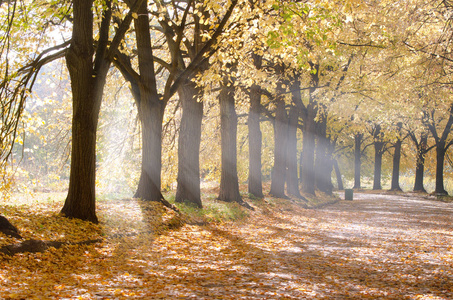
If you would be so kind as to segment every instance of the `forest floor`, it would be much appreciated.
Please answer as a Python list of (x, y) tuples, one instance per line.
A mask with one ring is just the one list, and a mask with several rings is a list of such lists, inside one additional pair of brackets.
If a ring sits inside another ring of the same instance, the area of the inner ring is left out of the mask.
[[(50, 199), (14, 205), (0, 202), (0, 212), (19, 228), (24, 238), (77, 241), (101, 238), (102, 242), (92, 245), (68, 245), (58, 249), (51, 248), (43, 253), (23, 253), (12, 256), (0, 255), (0, 299), (240, 299), (453, 299), (453, 203), (447, 203), (409, 194), (383, 194), (355, 193), (353, 201), (342, 201), (316, 209), (307, 209), (295, 201), (267, 197), (263, 200), (250, 200), (256, 211), (250, 211), (234, 206), (229, 207), (243, 212), (243, 216), (236, 221), (183, 218), (157, 204), (131, 200), (99, 201), (98, 210), (100, 225), (62, 218), (57, 213), (63, 202)], [(0, 235), (0, 246), (19, 241)]]

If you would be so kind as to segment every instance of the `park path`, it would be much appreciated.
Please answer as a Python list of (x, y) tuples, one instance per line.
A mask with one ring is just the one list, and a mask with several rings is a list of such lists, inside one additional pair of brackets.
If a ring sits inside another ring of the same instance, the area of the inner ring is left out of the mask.
[[(453, 299), (453, 204), (402, 195), (383, 195), (360, 193), (354, 195), (354, 201), (344, 201), (319, 209), (304, 209), (297, 205), (287, 205), (288, 202), (275, 202), (271, 199), (265, 199), (270, 202), (260, 206), (257, 212), (241, 225), (236, 223), (202, 226), (184, 226), (181, 231), (172, 233), (167, 238), (176, 242), (178, 249), (188, 249), (191, 258), (189, 262), (179, 258), (177, 264), (186, 270), (190, 270), (195, 282), (177, 276), (180, 285), (167, 286), (166, 290), (162, 291), (165, 295), (182, 296), (192, 299), (312, 299)], [(168, 262), (176, 263), (171, 255)]]
[(332, 294), (320, 292), (319, 296), (338, 298), (360, 298), (364, 297), (390, 299), (453, 299), (453, 203), (446, 203), (410, 194), (383, 194), (355, 193), (353, 201), (342, 201), (310, 213), (318, 222), (318, 231), (305, 241), (302, 248), (344, 265), (344, 269), (340, 269), (328, 267), (323, 277), (341, 283), (339, 289), (332, 288)]
[(322, 241), (328, 243), (323, 246), (326, 250), (330, 247), (341, 249), (348, 249), (347, 246), (357, 240), (367, 241), (371, 245), (379, 245), (383, 243), (389, 243), (394, 240), (408, 243), (412, 241), (417, 244), (442, 249), (452, 247), (453, 223), (453, 203), (446, 203), (410, 194), (384, 194), (354, 193), (354, 201), (343, 201), (320, 210), (319, 218), (325, 222), (335, 222), (338, 226), (332, 226), (325, 232), (327, 240)]

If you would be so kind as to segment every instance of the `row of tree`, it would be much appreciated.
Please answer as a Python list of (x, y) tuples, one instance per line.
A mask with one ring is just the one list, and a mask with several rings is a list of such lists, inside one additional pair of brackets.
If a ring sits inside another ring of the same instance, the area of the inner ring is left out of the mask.
[[(443, 184), (443, 168), (446, 151), (452, 143), (450, 133), (453, 122), (450, 82), (449, 5), (445, 2), (406, 1), (395, 3), (369, 3), (365, 1), (305, 1), (283, 2), (275, 0), (186, 1), (110, 1), (76, 0), (50, 3), (23, 2), (19, 10), (16, 1), (0, 3), (0, 8), (9, 21), (3, 26), (2, 70), (5, 75), (1, 85), (2, 115), (2, 159), (8, 157), (27, 94), (31, 89), (41, 66), (64, 56), (70, 77), (73, 104), (70, 177), (68, 194), (62, 211), (65, 215), (97, 222), (95, 206), (96, 140), (100, 108), (109, 72), (114, 66), (128, 84), (137, 109), (141, 127), (142, 154), (141, 173), (135, 197), (167, 203), (161, 193), (163, 121), (169, 102), (176, 99), (182, 110), (179, 122), (176, 201), (202, 206), (200, 187), (200, 148), (204, 103), (215, 102), (220, 107), (221, 149), (220, 200), (244, 203), (239, 192), (237, 157), (238, 104), (249, 103), (247, 117), (249, 154), (248, 192), (257, 197), (263, 197), (262, 168), (262, 137), (260, 121), (271, 120), (274, 131), (274, 155), (270, 194), (280, 198), (289, 194), (302, 198), (299, 182), (304, 193), (315, 194), (316, 189), (326, 193), (332, 193), (331, 174), (347, 138), (353, 137), (355, 142), (355, 187), (360, 189), (360, 161), (366, 148), (374, 144), (375, 161), (374, 188), (380, 189), (382, 154), (391, 146), (395, 149), (392, 189), (398, 189), (399, 163), (403, 141), (409, 135), (417, 149), (416, 190), (423, 190), (424, 155), (434, 146), (437, 152), (436, 193), (446, 193)], [(10, 54), (11, 43), (17, 43), (28, 29), (34, 37), (24, 49), (14, 49), (19, 55)], [(38, 38), (36, 30), (58, 29), (63, 37), (50, 34)], [(298, 162), (298, 131), (303, 133), (302, 151)], [(20, 18), (45, 11), (44, 18)], [(368, 131), (373, 143), (364, 142)], [(56, 45), (46, 48), (51, 39)], [(29, 53), (32, 46), (39, 54)]]

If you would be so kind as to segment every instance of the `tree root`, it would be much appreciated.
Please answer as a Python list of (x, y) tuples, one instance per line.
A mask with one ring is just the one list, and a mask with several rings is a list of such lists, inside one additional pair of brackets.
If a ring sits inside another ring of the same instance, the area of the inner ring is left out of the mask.
[(15, 238), (22, 239), (22, 238), (19, 233), (19, 230), (13, 225), (4, 217), (0, 215), (0, 232), (4, 233), (4, 234)]
[(178, 213), (180, 213), (180, 212), (177, 207), (172, 204), (166, 200), (162, 193), (160, 193), (160, 201), (162, 204), (168, 208), (172, 209), (173, 210)]

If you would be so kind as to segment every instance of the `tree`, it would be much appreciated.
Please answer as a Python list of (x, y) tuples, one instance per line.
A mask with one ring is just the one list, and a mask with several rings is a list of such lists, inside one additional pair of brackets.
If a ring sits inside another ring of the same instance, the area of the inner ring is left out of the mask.
[[(118, 51), (113, 61), (122, 73), (126, 80), (130, 81), (132, 94), (134, 97), (142, 127), (142, 154), (141, 173), (137, 189), (134, 197), (149, 200), (163, 202), (165, 205), (170, 206), (168, 202), (164, 199), (161, 193), (162, 144), (162, 126), (164, 111), (169, 99), (158, 93), (156, 74), (154, 67), (154, 63), (156, 59), (153, 54), (153, 49), (151, 41), (150, 22), (147, 1), (144, 1), (139, 9), (137, 18), (134, 20), (138, 62), (138, 73), (133, 69), (130, 57), (125, 54)], [(185, 18), (180, 25), (185, 27)]]
[(428, 147), (428, 136), (429, 132), (427, 130), (423, 130), (420, 134), (419, 139), (414, 131), (410, 131), (409, 134), (410, 137), (416, 147), (416, 167), (414, 185), (413, 192), (421, 192), (426, 193), (424, 186), (424, 178), (425, 160), (425, 156), (432, 147)]
[(450, 139), (450, 134), (452, 129), (453, 123), (453, 104), (450, 104), (447, 111), (448, 111), (447, 118), (445, 118), (445, 122), (442, 130), (440, 133), (437, 125), (436, 127), (437, 122), (435, 116), (437, 110), (431, 110), (428, 121), (428, 127), (433, 137), (435, 142), (436, 156), (436, 176), (435, 193), (439, 195), (448, 195), (448, 194), (444, 187), (444, 165), (446, 152), (449, 147), (453, 144), (453, 140)]
[(309, 91), (309, 102), (302, 113), (302, 117), (304, 126), (303, 133), (303, 148), (301, 156), (301, 174), (302, 190), (307, 193), (314, 195), (315, 193), (315, 169), (314, 165), (315, 159), (315, 149), (316, 127), (316, 118), (318, 111), (317, 103), (314, 94), (319, 84), (319, 65), (312, 65), (311, 81)]
[[(250, 106), (248, 115), (249, 159), (248, 189), (249, 193), (258, 198), (263, 198), (262, 181), (262, 173), (261, 169), (262, 165), (261, 161), (262, 141), (262, 133), (260, 127), (261, 103), (261, 89), (259, 85), (255, 83), (253, 83), (248, 92), (250, 100)], [(258, 70), (260, 70), (262, 66), (262, 56), (252, 52), (252, 58), (254, 67)]]
[[(286, 172), (287, 164), (287, 159), (286, 161), (287, 153), (288, 131), (288, 116), (286, 110), (284, 89), (283, 86), (284, 84), (281, 78), (277, 84), (275, 101), (276, 108), (274, 126), (274, 164), (272, 172), (272, 177), (270, 195), (281, 198), (286, 198), (285, 191), (285, 186), (287, 171)], [(280, 65), (275, 67), (277, 68), (278, 75), (283, 76), (284, 67)]]
[(373, 190), (381, 190), (382, 188), (381, 184), (382, 166), (382, 156), (386, 150), (385, 148), (386, 142), (384, 139), (384, 132), (383, 132), (380, 124), (374, 124), (371, 133), (373, 137), (374, 153), (375, 151), (374, 162), (374, 169), (373, 186)]
[(233, 74), (224, 74), (223, 81), (221, 85), (221, 90), (219, 95), (221, 126), (221, 174), (220, 183), (219, 200), (230, 202), (235, 202), (242, 203), (243, 201), (239, 191), (238, 175), (237, 168), (237, 115), (235, 109), (235, 92), (234, 83), (236, 79), (234, 73), (236, 67), (229, 64), (226, 65), (227, 70), (231, 70)]
[(62, 43), (58, 45), (54, 38), (47, 34), (50, 30), (60, 25), (65, 19), (65, 15), (60, 11), (67, 3), (63, 2), (52, 5), (46, 2), (36, 1), (27, 1), (23, 2), (13, 1), (1, 1), (0, 6), (0, 106), (1, 111), (0, 142), (0, 174), (4, 175), (3, 170), (7, 163), (19, 134), (22, 129), (20, 124), (26, 101), (31, 93), (41, 68), (46, 64), (63, 56), (68, 43)]
[(70, 76), (73, 100), (71, 167), (68, 194), (63, 207), (61, 213), (70, 218), (77, 218), (97, 223), (95, 193), (96, 136), (97, 125), (104, 86), (111, 62), (133, 19), (132, 15), (136, 13), (144, 0), (137, 0), (132, 8), (121, 23), (113, 39), (109, 39), (110, 29), (111, 31), (112, 1), (106, 1), (103, 7), (102, 19), (99, 31), (99, 39), (96, 46), (93, 37), (94, 33), (93, 0), (74, 0), (73, 5), (73, 26), (71, 43), (66, 55), (66, 61)]
[(393, 144), (394, 149), (393, 162), (392, 174), (391, 189), (389, 190), (396, 191), (400, 191), (402, 190), (399, 184), (399, 173), (400, 169), (401, 151), (402, 146), (403, 138), (401, 135), (402, 128), (403, 124), (400, 122), (398, 122), (397, 125), (396, 140)]
[[(223, 17), (213, 31), (205, 20), (209, 20), (209, 9), (201, 3), (195, 5), (193, 19), (194, 17), (193, 39), (192, 44), (186, 39), (186, 46), (191, 62), (189, 66), (185, 69), (183, 64), (179, 64), (177, 70), (180, 74), (178, 78), (181, 83), (177, 88), (182, 106), (182, 113), (181, 124), (178, 143), (178, 170), (176, 198), (176, 202), (188, 202), (200, 207), (202, 206), (200, 194), (200, 171), (199, 154), (201, 139), (201, 128), (203, 113), (203, 104), (201, 101), (201, 93), (202, 89), (195, 84), (195, 76), (204, 72), (209, 68), (209, 57), (213, 55), (217, 50), (219, 46), (217, 40), (220, 36), (238, 2), (237, 0), (232, 0)], [(211, 38), (203, 43), (203, 36), (209, 32)], [(211, 11), (213, 20), (218, 19), (214, 11)], [(195, 14), (195, 10), (200, 13)]]
[[(299, 179), (297, 169), (298, 164), (297, 155), (297, 130), (299, 126), (299, 111), (295, 105), (291, 105), (289, 110), (288, 121), (288, 132), (287, 151), (286, 155), (287, 159), (287, 168), (286, 179), (287, 193), (294, 196), (298, 198), (302, 198), (299, 188)], [(298, 96), (293, 94), (293, 98)], [(300, 98), (300, 92), (299, 95)]]
[(353, 188), (356, 189), (361, 189), (361, 164), (362, 152), (361, 147), (363, 135), (361, 132), (354, 134), (354, 184)]

